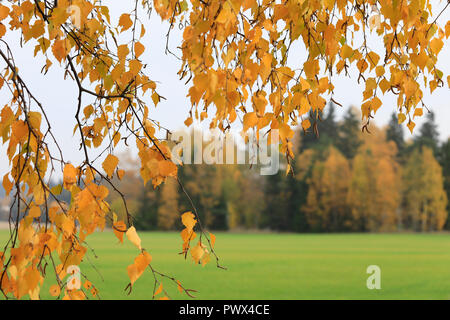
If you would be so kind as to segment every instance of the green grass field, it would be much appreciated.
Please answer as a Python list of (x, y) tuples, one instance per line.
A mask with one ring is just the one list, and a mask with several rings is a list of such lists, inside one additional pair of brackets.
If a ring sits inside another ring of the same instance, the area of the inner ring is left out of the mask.
[[(349, 234), (317, 235), (272, 234), (217, 234), (216, 249), (227, 271), (216, 268), (213, 261), (205, 267), (197, 265), (177, 254), (181, 246), (179, 235), (174, 233), (140, 233), (143, 245), (153, 254), (153, 267), (179, 278), (186, 287), (198, 290), (197, 298), (202, 299), (450, 299), (450, 234)], [(101, 299), (151, 299), (153, 286), (151, 273), (144, 274), (136, 283), (131, 295), (127, 296), (124, 289), (128, 281), (126, 266), (131, 263), (138, 251), (128, 243), (121, 245), (110, 231), (91, 236), (89, 243), (95, 250), (98, 260), (90, 254), (90, 259), (102, 275), (103, 280), (89, 263), (83, 263), (82, 269), (99, 288)], [(381, 266), (381, 290), (367, 290), (366, 285), (366, 268), (370, 265)], [(174, 299), (186, 298), (166, 281), (166, 286)], [(47, 281), (41, 293), (42, 298), (50, 298), (47, 287), (56, 281)], [(7, 231), (0, 231), (0, 244), (7, 238)]]

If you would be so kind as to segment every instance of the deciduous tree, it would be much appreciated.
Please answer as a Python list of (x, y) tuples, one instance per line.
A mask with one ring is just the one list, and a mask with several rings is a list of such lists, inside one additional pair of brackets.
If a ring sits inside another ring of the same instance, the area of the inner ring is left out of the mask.
[(442, 230), (448, 215), (446, 208), (448, 199), (443, 187), (444, 183), (442, 173), (442, 169), (436, 159), (434, 158), (432, 148), (424, 147), (421, 149), (415, 149), (410, 157), (406, 166), (404, 175), (406, 192), (406, 196), (409, 200), (407, 203), (407, 211), (410, 224), (414, 230), (425, 231)]
[(351, 173), (348, 161), (335, 147), (330, 147), (328, 151), (328, 155), (325, 161), (315, 163), (312, 176), (309, 180), (309, 186), (307, 202), (303, 210), (306, 212), (309, 223), (312, 227), (322, 231), (335, 232), (344, 230), (349, 228), (351, 224), (347, 202), (347, 198)]

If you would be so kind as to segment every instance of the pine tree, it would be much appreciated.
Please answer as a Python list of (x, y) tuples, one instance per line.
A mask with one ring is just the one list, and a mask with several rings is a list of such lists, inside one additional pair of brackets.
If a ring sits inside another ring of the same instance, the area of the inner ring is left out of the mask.
[[(450, 200), (450, 138), (445, 142), (443, 143), (440, 149), (439, 156), (439, 161), (443, 170), (444, 184), (444, 188), (446, 192), (448, 200), (449, 198)], [(446, 225), (445, 223), (445, 228), (446, 230), (450, 230), (450, 219), (447, 218)], [(447, 205), (447, 212), (449, 212), (450, 210), (450, 206), (448, 203)]]
[(360, 132), (360, 122), (357, 115), (357, 111), (352, 107), (350, 107), (339, 124), (338, 129), (338, 134), (336, 140), (336, 146), (344, 156), (348, 159), (353, 159), (358, 149), (362, 142)]
[(396, 113), (392, 113), (391, 117), (386, 130), (386, 137), (388, 141), (392, 141), (396, 144), (398, 152), (399, 152), (399, 157), (401, 158), (405, 149), (405, 142), (403, 128), (398, 122), (398, 117)]
[(284, 173), (278, 172), (276, 174), (267, 176), (265, 183), (264, 194), (265, 208), (262, 221), (262, 228), (269, 228), (275, 230), (285, 230), (289, 222), (286, 218), (286, 202), (281, 201), (284, 195), (284, 188), (283, 177)]
[(435, 121), (435, 116), (434, 112), (429, 112), (426, 117), (426, 120), (420, 128), (418, 136), (414, 140), (413, 148), (417, 148), (421, 149), (422, 147), (426, 147), (430, 148), (433, 152), (434, 156), (437, 156), (438, 152), (439, 134), (436, 122)]
[(301, 139), (300, 152), (305, 150), (311, 148), (325, 152), (329, 145), (336, 143), (337, 132), (338, 130), (338, 126), (335, 113), (336, 107), (334, 103), (330, 102), (329, 106), (326, 113), (320, 111), (311, 112), (310, 116), (311, 120), (316, 118), (316, 112), (319, 114), (319, 119), (314, 121), (317, 127), (317, 132), (308, 132), (304, 134)]
[(135, 221), (136, 228), (144, 230), (156, 230), (157, 228), (158, 217), (157, 216), (157, 210), (159, 203), (159, 195), (160, 191), (158, 187), (155, 189), (149, 184), (143, 188), (139, 197), (138, 196), (139, 206)]

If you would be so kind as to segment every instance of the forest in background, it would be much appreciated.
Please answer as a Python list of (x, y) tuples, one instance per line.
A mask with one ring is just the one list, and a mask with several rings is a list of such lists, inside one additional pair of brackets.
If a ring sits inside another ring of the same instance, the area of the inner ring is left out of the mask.
[[(439, 136), (433, 113), (429, 113), (416, 138), (407, 141), (395, 114), (384, 129), (371, 124), (369, 133), (362, 133), (357, 109), (349, 108), (342, 121), (337, 121), (335, 114), (336, 108), (332, 103), (328, 112), (318, 124), (319, 136), (299, 130), (295, 132), (294, 143), (295, 158), (292, 164), (294, 172), (288, 176), (282, 168), (275, 176), (261, 176), (257, 168), (246, 165), (185, 165), (179, 168), (179, 175), (197, 208), (202, 222), (210, 230), (266, 230), (296, 232), (373, 232), (450, 230), (448, 199), (450, 195), (450, 139), (439, 144)], [(130, 168), (120, 182), (120, 188), (125, 194), (130, 212), (135, 213), (135, 223), (139, 230), (175, 230), (181, 227), (180, 214), (191, 209), (187, 198), (183, 195), (176, 180), (171, 178), (166, 184), (154, 189), (150, 183), (144, 187), (139, 175), (139, 160), (127, 158)], [(110, 192), (112, 208), (120, 218), (125, 215), (121, 198)]]
[[(450, 137), (441, 144), (433, 112), (428, 113), (425, 122), (414, 139), (406, 139), (395, 113), (386, 127), (380, 128), (371, 122), (368, 132), (362, 132), (359, 111), (355, 108), (349, 108), (341, 121), (336, 120), (336, 106), (331, 103), (326, 114), (317, 123), (318, 134), (297, 129), (292, 142), (295, 155), (290, 164), (294, 171), (286, 175), (286, 158), (280, 154), (281, 167), (277, 175), (261, 175), (258, 165), (194, 164), (179, 166), (179, 176), (197, 209), (202, 222), (209, 230), (261, 230), (291, 232), (379, 232), (412, 231), (422, 232), (450, 230), (449, 205), (447, 200), (450, 196)], [(176, 179), (169, 178), (167, 182), (154, 189), (150, 182), (145, 186), (140, 176), (138, 159), (122, 153), (120, 163), (126, 166), (126, 172), (120, 181), (116, 176), (113, 180), (125, 197), (129, 212), (133, 214), (136, 227), (141, 230), (179, 230), (181, 226), (180, 213), (192, 210), (189, 200), (181, 191)], [(126, 215), (122, 199), (119, 194), (111, 189), (108, 196), (113, 211), (121, 221)], [(59, 196), (60, 200), (70, 203), (70, 195), (64, 191)], [(52, 184), (57, 186), (61, 181)]]

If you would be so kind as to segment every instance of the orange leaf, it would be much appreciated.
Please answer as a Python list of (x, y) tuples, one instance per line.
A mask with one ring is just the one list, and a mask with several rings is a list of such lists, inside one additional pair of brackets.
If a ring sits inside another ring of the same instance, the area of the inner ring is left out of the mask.
[(211, 244), (211, 247), (214, 247), (216, 240), (216, 236), (214, 234), (210, 233), (209, 232)]
[(129, 29), (133, 25), (133, 21), (131, 19), (129, 14), (122, 14), (120, 17), (119, 22), (119, 26), (123, 27), (122, 28), (122, 32)]
[(112, 177), (113, 173), (117, 166), (119, 161), (117, 157), (113, 155), (109, 154), (104, 161), (102, 165), (103, 169), (104, 169), (108, 176), (108, 177)]
[(127, 231), (126, 224), (122, 221), (118, 221), (113, 223), (113, 231), (114, 233), (121, 243), (123, 243), (123, 236), (126, 231)]
[(162, 282), (161, 282), (158, 288), (155, 292), (153, 296), (154, 297), (162, 292), (163, 288)]
[(55, 297), (59, 296), (61, 291), (59, 285), (52, 285), (49, 290), (51, 296)]
[(134, 47), (136, 58), (138, 58), (142, 55), (145, 50), (145, 46), (141, 43), (140, 42), (136, 42), (134, 46)]
[(188, 230), (192, 230), (194, 227), (197, 221), (196, 222), (195, 217), (193, 213), (189, 211), (190, 212), (185, 212), (182, 216), (182, 223)]
[(77, 171), (75, 167), (71, 164), (69, 163), (64, 167), (63, 176), (63, 181), (64, 187), (67, 191), (68, 190), (76, 183), (77, 175)]
[(202, 245), (200, 241), (199, 241), (196, 246), (194, 246), (191, 250), (191, 255), (194, 261), (198, 264), (202, 258), (205, 253), (205, 252)]
[(117, 173), (117, 175), (119, 179), (119, 180), (123, 180), (122, 179), (125, 173), (125, 171), (121, 169), (122, 170), (118, 170)]

